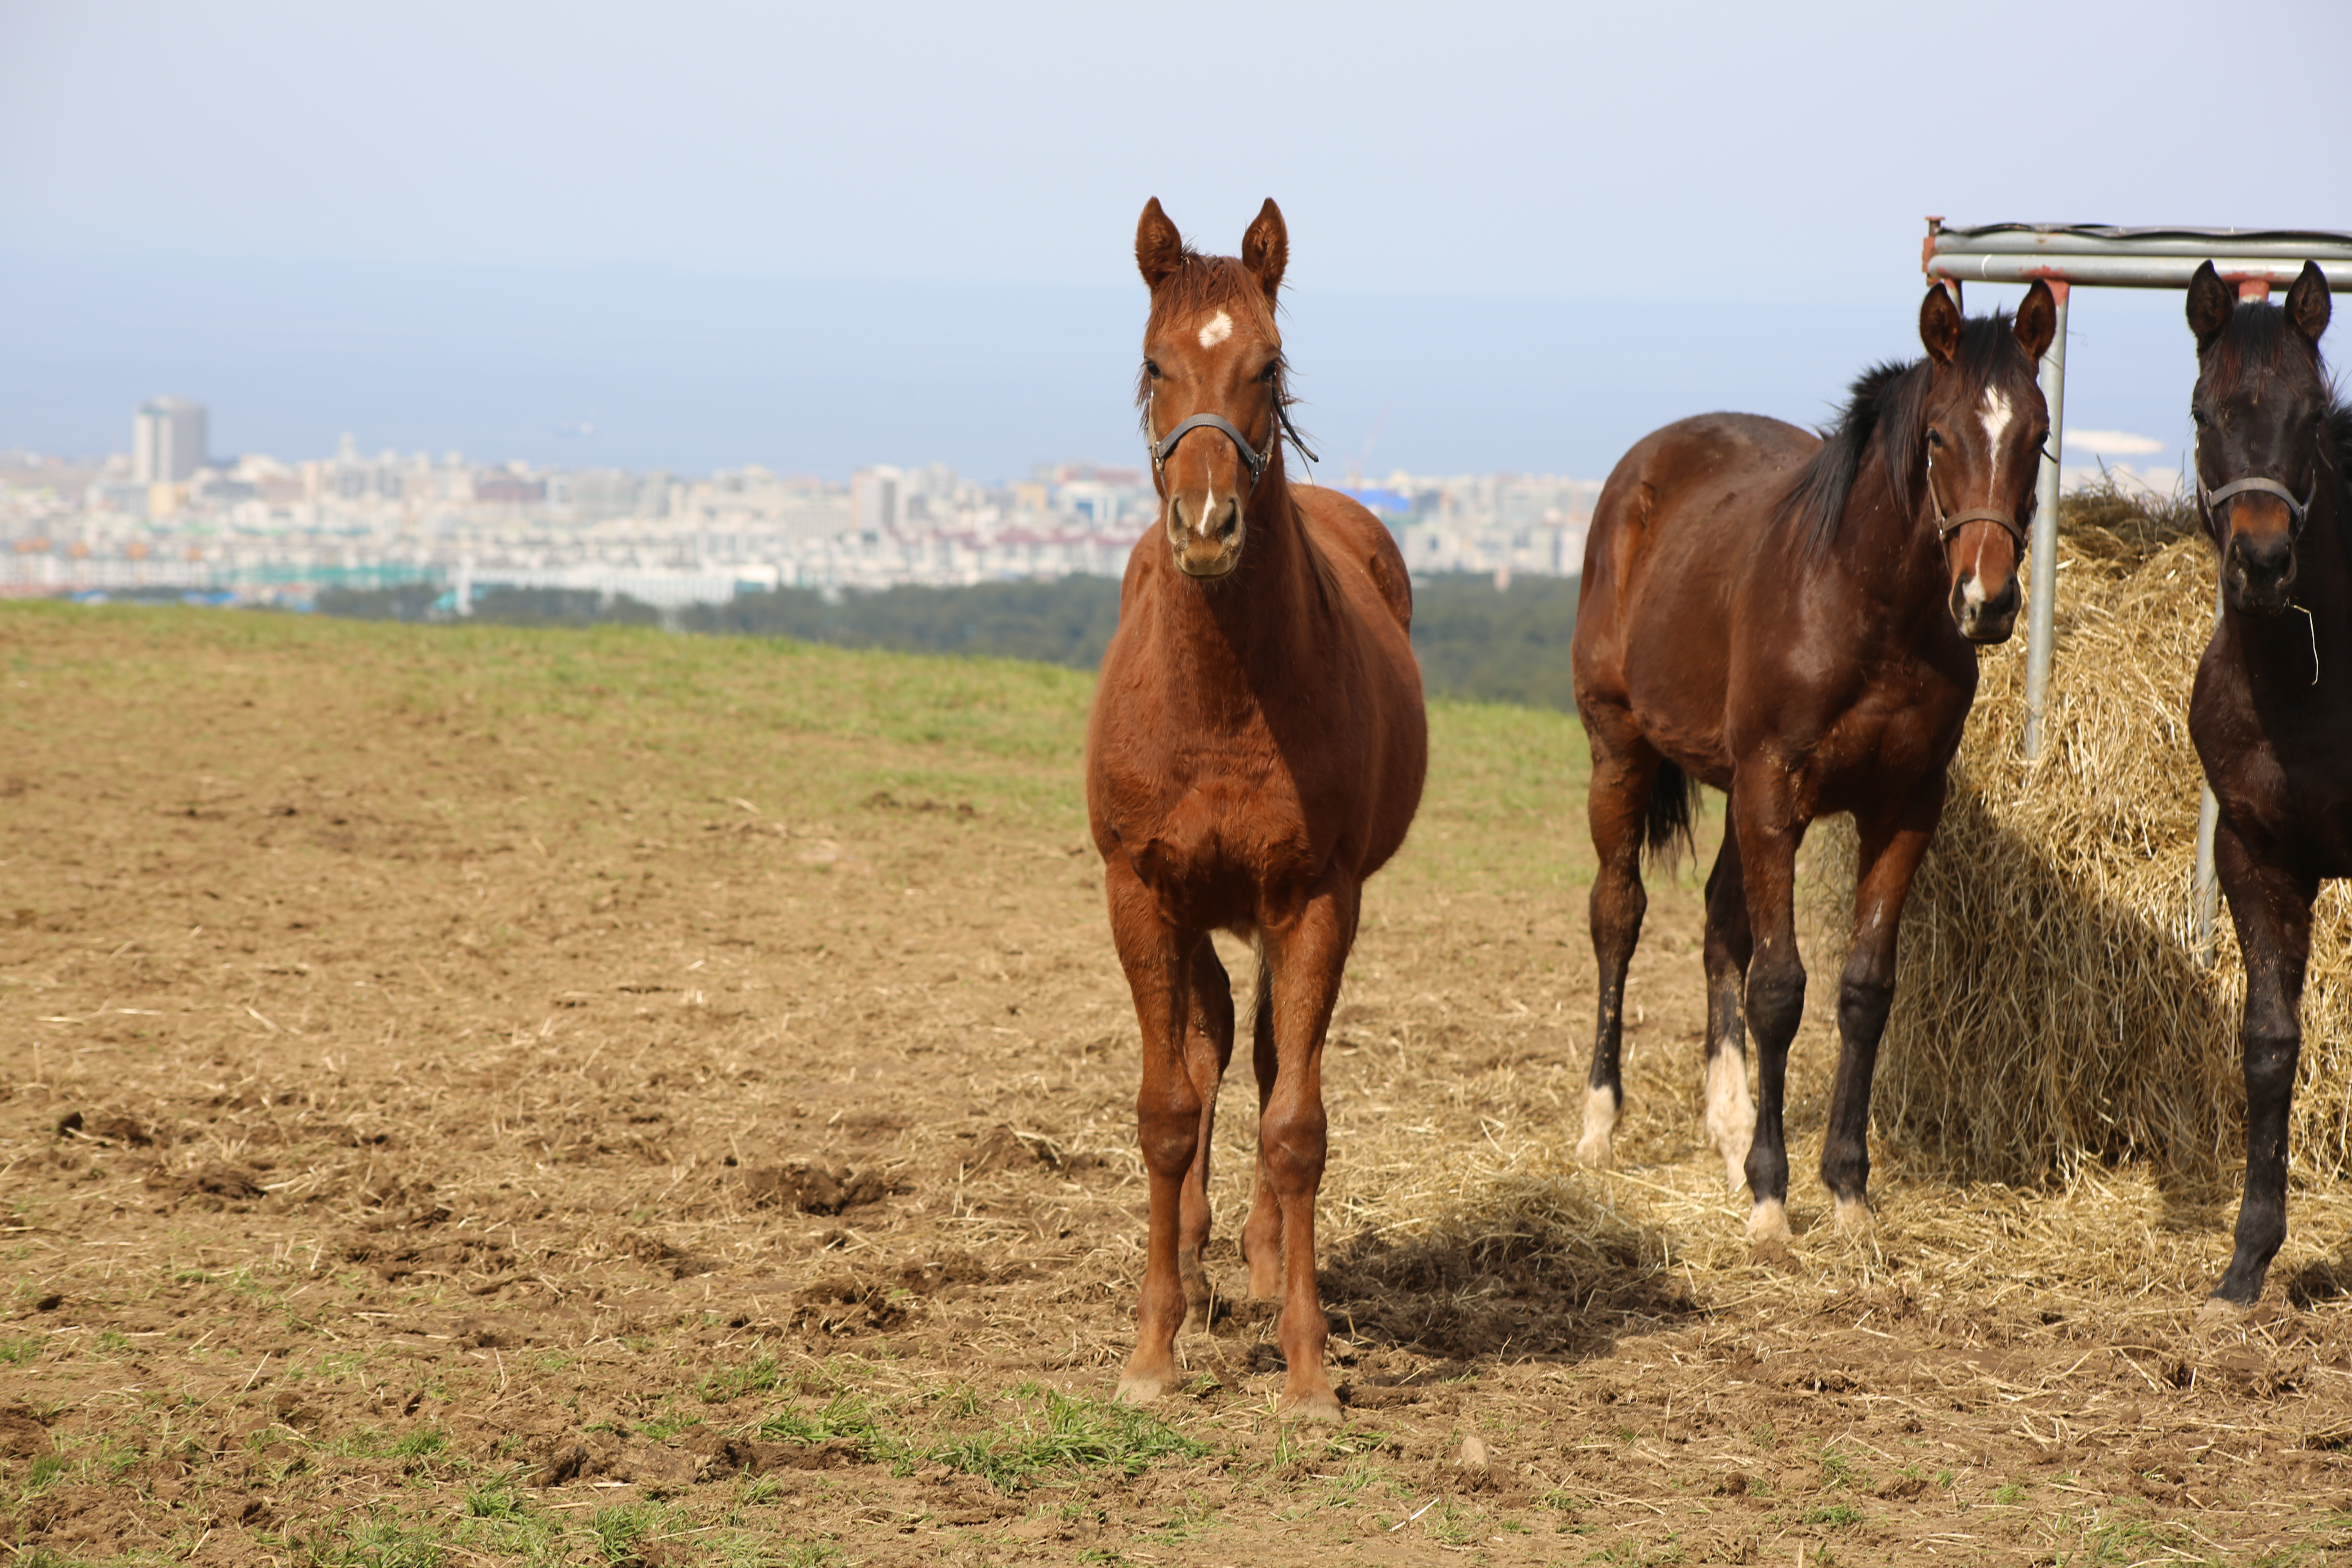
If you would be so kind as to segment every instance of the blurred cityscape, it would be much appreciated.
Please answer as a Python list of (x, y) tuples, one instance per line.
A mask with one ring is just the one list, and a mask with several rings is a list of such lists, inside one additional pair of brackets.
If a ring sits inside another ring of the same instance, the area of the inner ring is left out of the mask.
[[(305, 603), (320, 590), (444, 584), (452, 611), (466, 614), (473, 591), (488, 585), (586, 590), (673, 608), (785, 585), (835, 591), (1121, 574), (1133, 543), (1157, 515), (1157, 499), (1140, 468), (1077, 462), (1040, 466), (1024, 481), (982, 483), (942, 467), (862, 468), (845, 484), (747, 466), (703, 476), (476, 464), (457, 452), (363, 455), (349, 435), (332, 457), (295, 460), (211, 455), (206, 408), (179, 398), (158, 398), (136, 409), (130, 452), (91, 459), (0, 451), (0, 595), (52, 595), (176, 590), (228, 600)], [(1346, 487), (1392, 528), (1415, 574), (1574, 574), (1600, 482), (1515, 475), (1428, 477), (1398, 472)]]

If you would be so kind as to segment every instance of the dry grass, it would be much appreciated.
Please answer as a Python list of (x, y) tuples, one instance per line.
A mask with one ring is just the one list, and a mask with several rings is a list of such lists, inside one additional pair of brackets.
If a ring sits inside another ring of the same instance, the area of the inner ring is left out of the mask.
[[(2210, 1177), (2242, 1158), (2243, 1097), (2236, 1037), (2244, 973), (2224, 910), (2211, 966), (2193, 957), (2192, 866), (2201, 772), (2186, 728), (2192, 676), (2210, 630), (2214, 589), (2210, 550), (2186, 503), (2151, 503), (2109, 486), (2069, 496), (2062, 509), (2057, 656), (2042, 757), (2023, 760), (2024, 639), (1988, 651), (1944, 821), (1906, 908), (1897, 994), (1878, 1069), (1877, 1119), (1924, 1165), (1966, 1179), (2038, 1183), (2128, 1158), (2148, 1158), (2177, 1175)], [(2340, 1177), (2351, 1164), (2352, 967), (2346, 896), (2337, 884), (2322, 894), (2304, 1014), (2305, 1047), (2291, 1131), (2294, 1165), (2305, 1177)], [(1829, 837), (1827, 888), (1850, 889), (1853, 841), (1850, 826)]]

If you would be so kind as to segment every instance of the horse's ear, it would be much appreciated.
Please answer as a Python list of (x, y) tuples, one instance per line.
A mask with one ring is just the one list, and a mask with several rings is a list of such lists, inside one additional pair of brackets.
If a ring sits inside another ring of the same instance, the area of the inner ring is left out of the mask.
[(2235, 306), (2235, 296), (2221, 278), (2210, 259), (2198, 268), (2189, 283), (2187, 297), (2187, 318), (2201, 353), (2211, 346), (2231, 321)]
[(2289, 321), (2302, 336), (2315, 346), (2329, 323), (2332, 309), (2327, 281), (2317, 264), (2307, 260), (2302, 272), (2287, 294), (2285, 310)]
[(1244, 267), (1255, 276), (1270, 301), (1276, 296), (1287, 262), (1286, 226), (1276, 203), (1269, 196), (1244, 237), (1241, 256)]
[(2031, 287), (2017, 310), (2014, 321), (2015, 337), (2030, 359), (2038, 363), (2054, 342), (2056, 328), (2056, 309), (2054, 297), (2046, 281), (2037, 279)]
[(1181, 267), (1183, 258), (1183, 242), (1178, 229), (1164, 213), (1156, 196), (1149, 200), (1140, 216), (1136, 239), (1136, 255), (1139, 268), (1148, 287), (1154, 290)]
[(1919, 326), (1921, 340), (1931, 358), (1939, 364), (1950, 364), (1958, 346), (1961, 324), (1960, 310), (1943, 286), (1939, 283), (1930, 287), (1920, 310)]

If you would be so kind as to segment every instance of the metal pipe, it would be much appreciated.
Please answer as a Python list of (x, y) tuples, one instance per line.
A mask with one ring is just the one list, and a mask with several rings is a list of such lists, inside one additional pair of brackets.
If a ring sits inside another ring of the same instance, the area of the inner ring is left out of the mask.
[[(2283, 288), (2293, 284), (2302, 270), (2303, 259), (2216, 255), (2195, 257), (2002, 255), (1951, 255), (1939, 251), (1927, 257), (1925, 268), (1929, 278), (2026, 285), (2038, 279), (2090, 286), (2184, 289), (2202, 262), (2210, 259), (2224, 281), (2261, 281)], [(2331, 291), (2352, 291), (2352, 259), (2337, 262), (2326, 277)]]
[(2041, 256), (2202, 258), (2223, 256), (2316, 261), (2352, 263), (2352, 237), (2338, 234), (2266, 237), (2218, 235), (2200, 237), (2110, 238), (2075, 234), (2046, 234), (2012, 230), (1969, 234), (1945, 230), (1933, 236), (1932, 254), (1941, 256)]
[(2030, 764), (2040, 753), (2045, 698), (2053, 663), (2054, 615), (2060, 465), (2063, 450), (2064, 367), (2070, 287), (2065, 280), (2051, 283), (2056, 308), (2056, 331), (2040, 368), (2040, 383), (2047, 406), (2051, 428), (2038, 472), (2035, 513), (2032, 531), (2024, 757)]

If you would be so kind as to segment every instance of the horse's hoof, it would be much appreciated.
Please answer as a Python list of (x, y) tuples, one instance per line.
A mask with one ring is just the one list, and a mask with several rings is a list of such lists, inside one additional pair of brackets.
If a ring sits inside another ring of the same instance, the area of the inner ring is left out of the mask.
[(1286, 1391), (1279, 1410), (1280, 1418), (1336, 1424), (1343, 1419), (1342, 1410), (1335, 1392), (1327, 1384), (1321, 1387), (1293, 1393)]
[(1784, 1250), (1792, 1235), (1789, 1224), (1784, 1200), (1766, 1199), (1754, 1204), (1748, 1226), (1749, 1242), (1759, 1247), (1777, 1246)]
[(1138, 1367), (1131, 1363), (1123, 1373), (1117, 1386), (1115, 1396), (1118, 1402), (1129, 1405), (1148, 1404), (1160, 1398), (1176, 1385), (1177, 1378), (1173, 1365)]
[(1851, 1240), (1865, 1243), (1874, 1236), (1874, 1218), (1866, 1199), (1837, 1198), (1833, 1206), (1833, 1222), (1838, 1234)]
[(2237, 1323), (2250, 1315), (2253, 1305), (2252, 1300), (2238, 1301), (2217, 1291), (2200, 1304), (2197, 1315), (2200, 1323), (2207, 1325)]

